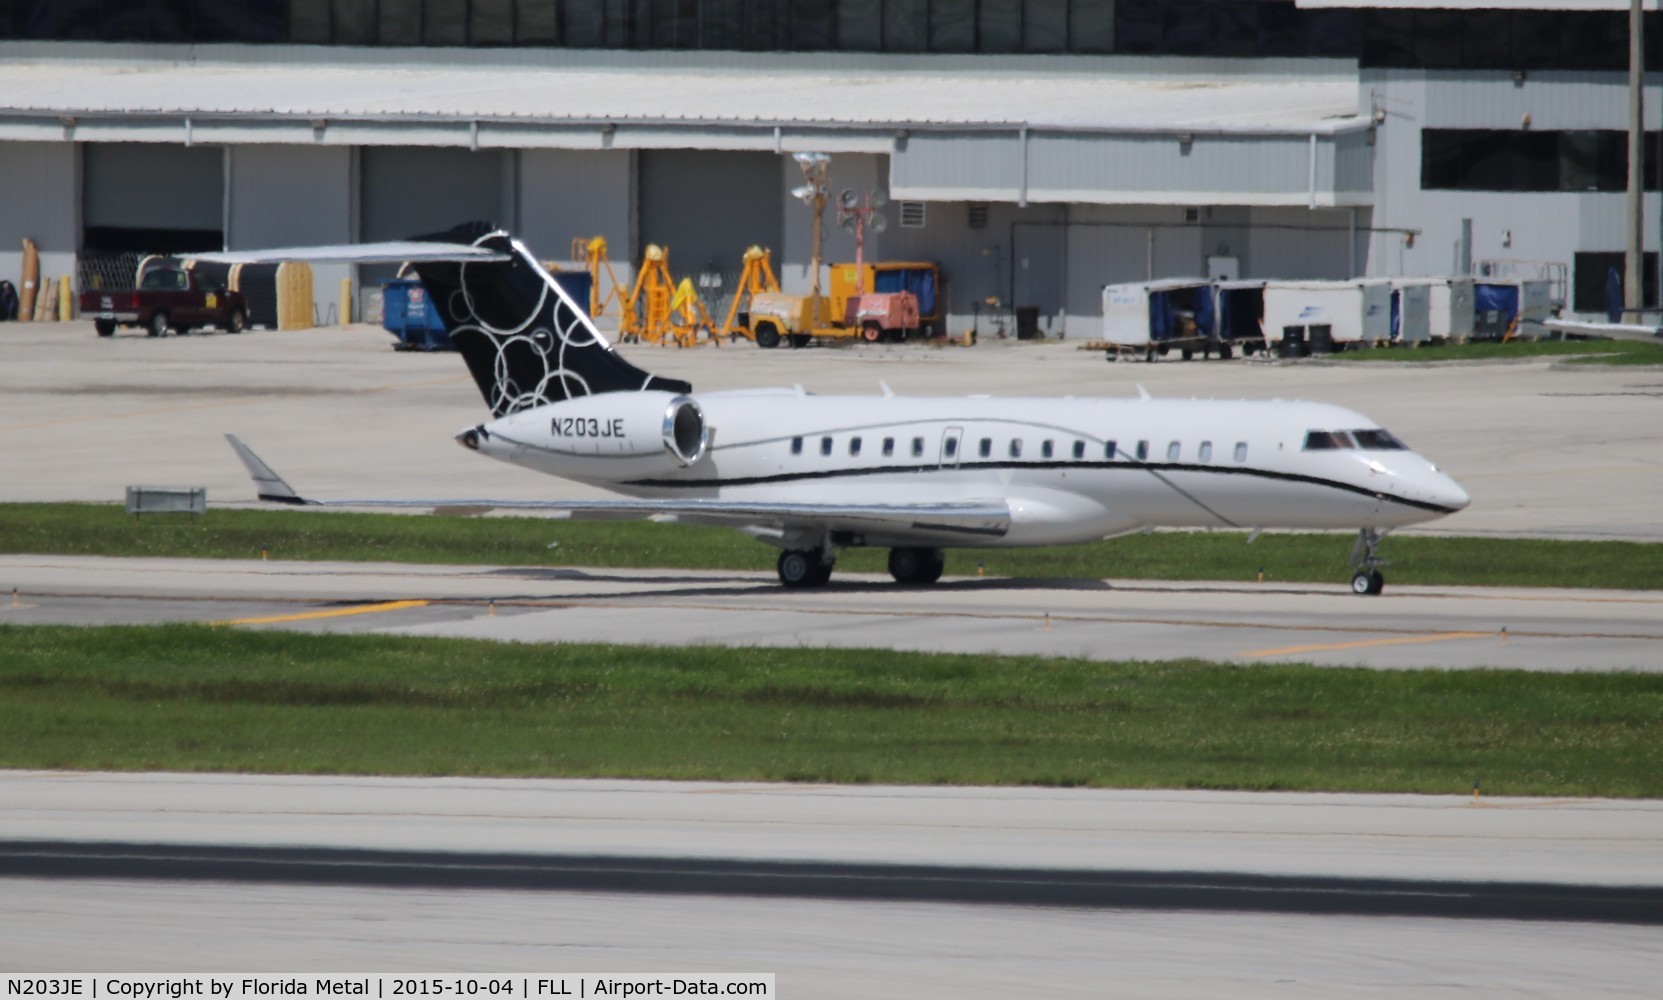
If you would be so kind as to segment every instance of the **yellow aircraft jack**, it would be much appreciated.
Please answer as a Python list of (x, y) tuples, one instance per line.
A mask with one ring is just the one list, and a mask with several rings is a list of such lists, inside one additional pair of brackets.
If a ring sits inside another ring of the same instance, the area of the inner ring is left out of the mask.
[[(622, 310), (624, 299), (622, 290), (610, 265), (607, 242), (601, 235), (590, 239), (574, 238), (571, 249), (571, 260), (584, 259), (585, 268), (591, 277), (590, 302), (590, 317), (597, 320), (603, 317), (609, 304), (616, 300)], [(604, 269), (607, 279), (607, 291), (604, 298), (601, 293), (601, 273)]]
[(759, 293), (779, 293), (780, 287), (771, 265), (771, 252), (754, 245), (743, 254), (743, 270), (738, 284), (735, 290), (727, 317), (717, 332), (722, 336), (731, 338), (741, 336), (754, 340), (754, 334), (748, 320), (744, 323), (737, 322), (743, 303), (748, 314), (750, 297)]
[(646, 342), (662, 346), (671, 341), (682, 347), (696, 346), (701, 334), (711, 342), (720, 344), (714, 333), (714, 324), (688, 278), (676, 284), (668, 269), (668, 251), (656, 245), (648, 245), (633, 288), (623, 303), (619, 334), (624, 342)]

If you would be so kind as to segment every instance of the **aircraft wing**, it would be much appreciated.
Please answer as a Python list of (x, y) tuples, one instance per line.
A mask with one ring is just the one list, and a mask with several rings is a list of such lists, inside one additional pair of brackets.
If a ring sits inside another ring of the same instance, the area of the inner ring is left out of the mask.
[(516, 500), (477, 498), (386, 499), (382, 498), (343, 498), (317, 499), (303, 497), (233, 434), (225, 435), (255, 482), (259, 499), (290, 505), (459, 511), (516, 510), (546, 512), (584, 520), (648, 520), (739, 528), (778, 529), (809, 525), (854, 532), (897, 532), (914, 535), (1000, 537), (1009, 532), (1011, 517), (1009, 506), (1003, 499), (905, 504), (879, 503), (862, 504), (738, 501), (698, 499)]
[(505, 261), (511, 259), (507, 253), (465, 244), (416, 241), (395, 241), (391, 242), (284, 248), (183, 255), (198, 261), (229, 264), (247, 264), (298, 261), (320, 264), (378, 264), (440, 262)]

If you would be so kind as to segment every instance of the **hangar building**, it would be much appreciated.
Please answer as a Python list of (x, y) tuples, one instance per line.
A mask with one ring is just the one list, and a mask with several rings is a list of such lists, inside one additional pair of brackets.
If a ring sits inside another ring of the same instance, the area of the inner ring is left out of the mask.
[[(1095, 335), (1104, 283), (1189, 275), (1288, 278), (1451, 274), (1464, 249), (1483, 266), (1530, 268), (1555, 279), (1570, 311), (1599, 311), (1605, 273), (1624, 245), (1628, 5), (1620, 0), (1490, 3), (1336, 0), (280, 0), (0, 0), (0, 277), (18, 281), (22, 237), (40, 244), (45, 275), (69, 274), (120, 252), (251, 248), (397, 238), (485, 218), (513, 229), (543, 258), (570, 262), (574, 238), (606, 236), (622, 278), (648, 242), (668, 246), (675, 274), (736, 277), (746, 246), (771, 247), (787, 290), (806, 290), (810, 226), (790, 152), (830, 153), (832, 190), (885, 191), (890, 228), (872, 241), (878, 256), (941, 262), (951, 331), (1007, 321), (1016, 306), (1038, 311), (1041, 333)], [(1647, 155), (1645, 243), (1659, 246), (1658, 156)], [(1648, 154), (1657, 153), (1663, 104), (1648, 75)], [(1647, 13), (1649, 62), (1663, 67), (1663, 18)], [(319, 320), (335, 319), (330, 268), (317, 284)], [(828, 258), (852, 258), (852, 239), (828, 224)], [(1647, 252), (1647, 301), (1656, 302), (1657, 253)]]

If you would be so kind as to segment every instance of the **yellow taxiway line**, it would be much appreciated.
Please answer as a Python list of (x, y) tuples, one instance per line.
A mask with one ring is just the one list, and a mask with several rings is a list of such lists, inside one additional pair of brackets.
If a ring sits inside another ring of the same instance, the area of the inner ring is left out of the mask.
[(341, 617), (384, 612), (424, 606), (431, 603), (427, 600), (403, 600), (276, 616), (249, 618), (223, 621), (214, 623), (220, 625), (256, 625)]
[(1461, 639), (1498, 638), (1499, 632), (1445, 632), (1425, 635), (1385, 638), (1338, 643), (1315, 644), (1264, 649), (1236, 654), (1243, 658), (1256, 658), (1396, 645), (1422, 644)]

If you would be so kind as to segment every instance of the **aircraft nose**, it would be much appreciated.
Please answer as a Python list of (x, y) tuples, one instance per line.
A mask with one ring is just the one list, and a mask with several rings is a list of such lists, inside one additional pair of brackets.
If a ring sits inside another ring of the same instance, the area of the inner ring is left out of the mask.
[(1448, 507), (1452, 512), (1466, 509), (1470, 505), (1471, 499), (1467, 491), (1457, 482), (1452, 478), (1444, 474), (1437, 474), (1439, 481), (1434, 486), (1435, 502), (1442, 506)]

